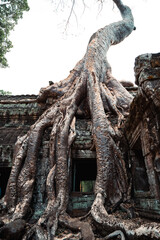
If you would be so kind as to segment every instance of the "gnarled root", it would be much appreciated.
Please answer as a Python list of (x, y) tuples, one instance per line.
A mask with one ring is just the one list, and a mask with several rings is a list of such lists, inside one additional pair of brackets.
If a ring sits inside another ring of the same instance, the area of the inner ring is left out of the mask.
[(71, 218), (69, 215), (65, 214), (61, 215), (59, 219), (60, 223), (61, 224), (65, 226), (74, 231), (80, 231), (81, 233), (81, 235), (82, 239), (87, 240), (93, 240), (95, 239), (94, 236), (92, 229), (89, 223), (84, 221), (82, 222), (79, 220), (75, 218)]
[(123, 232), (119, 230), (117, 230), (113, 232), (112, 233), (105, 237), (105, 239), (112, 239), (114, 237), (120, 236), (120, 238), (121, 240), (125, 240), (125, 237)]
[[(121, 235), (121, 239), (125, 239), (124, 236), (131, 240), (140, 239), (159, 239), (160, 237), (160, 225), (159, 223), (155, 223), (147, 222), (146, 220), (146, 223), (138, 224), (135, 219), (135, 221), (127, 220), (123, 220), (116, 217), (113, 214), (109, 215), (104, 207), (105, 198), (104, 198), (102, 194), (98, 193), (92, 206), (91, 211), (92, 216), (95, 221), (99, 224), (104, 227), (105, 230), (109, 232), (113, 232), (114, 233), (109, 234), (106, 239), (111, 239), (109, 238), (114, 237), (115, 234), (119, 234)], [(114, 231), (120, 230), (117, 232)]]

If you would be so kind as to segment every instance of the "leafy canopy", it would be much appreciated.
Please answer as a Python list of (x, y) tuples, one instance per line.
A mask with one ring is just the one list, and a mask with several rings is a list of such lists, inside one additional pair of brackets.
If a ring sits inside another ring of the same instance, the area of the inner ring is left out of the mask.
[(0, 0), (0, 66), (3, 67), (7, 67), (8, 65), (7, 60), (5, 56), (8, 51), (13, 47), (12, 43), (9, 39), (9, 34), (10, 32), (14, 27), (17, 24), (18, 20), (19, 19), (23, 17), (23, 11), (27, 11), (29, 10), (29, 6), (28, 5), (27, 0)]
[(0, 95), (11, 95), (12, 93), (8, 91), (0, 90)]

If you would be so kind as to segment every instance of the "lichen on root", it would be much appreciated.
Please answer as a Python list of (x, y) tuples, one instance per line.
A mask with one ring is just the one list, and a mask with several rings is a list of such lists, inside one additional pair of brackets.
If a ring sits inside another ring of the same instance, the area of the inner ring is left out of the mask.
[[(103, 226), (109, 233), (118, 229), (119, 231), (107, 236), (106, 239), (119, 235), (124, 239), (124, 233), (130, 239), (135, 239), (144, 236), (153, 236), (158, 239), (159, 237), (159, 226), (151, 229), (147, 224), (142, 227), (138, 227), (135, 223), (128, 221), (120, 221), (106, 210), (107, 202), (114, 206), (126, 201), (130, 198), (129, 193), (129, 184), (123, 155), (118, 145), (121, 135), (119, 127), (127, 115), (132, 97), (126, 90), (111, 74), (111, 68), (106, 58), (106, 54), (110, 46), (120, 42), (131, 33), (134, 28), (133, 16), (129, 7), (124, 5), (121, 0), (113, 0), (119, 9), (123, 18), (120, 22), (113, 23), (98, 30), (90, 39), (85, 56), (77, 64), (66, 79), (41, 90), (37, 99), (38, 103), (45, 102), (48, 97), (54, 98), (54, 102), (39, 118), (31, 127), (27, 134), (17, 140), (14, 156), (13, 166), (8, 183), (5, 196), (0, 202), (2, 212), (4, 213), (1, 219), (6, 226), (11, 226), (19, 219), (25, 219), (27, 223), (26, 230), (23, 239), (34, 239), (45, 240), (54, 239), (59, 224), (68, 228), (74, 231), (80, 231), (81, 235), (84, 240), (90, 240), (95, 239), (91, 224), (87, 221), (88, 217), (92, 218), (92, 223), (96, 223)], [(67, 208), (69, 197), (69, 177), (68, 168), (71, 146), (76, 136), (75, 131), (75, 115), (85, 99), (92, 122), (93, 130), (93, 138), (96, 151), (97, 167), (97, 173), (94, 192), (95, 198), (90, 213), (87, 217), (82, 219), (72, 218), (67, 214)], [(36, 188), (37, 159), (43, 135), (47, 128), (52, 128), (50, 135), (49, 148), (48, 169), (45, 179), (45, 209), (34, 223), (29, 222), (31, 212), (33, 193), (39, 194)], [(109, 115), (114, 115), (117, 124), (111, 124)]]

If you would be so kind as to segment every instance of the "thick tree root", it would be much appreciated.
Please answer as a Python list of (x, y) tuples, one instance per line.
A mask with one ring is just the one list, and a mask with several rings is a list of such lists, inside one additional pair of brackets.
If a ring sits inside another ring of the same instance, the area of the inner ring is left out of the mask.
[[(117, 230), (118, 229), (124, 233), (121, 237), (123, 240), (123, 236), (125, 234), (125, 235), (129, 240), (142, 239), (160, 239), (160, 224), (158, 223), (154, 223), (148, 222), (140, 224), (136, 223), (136, 221), (119, 219), (113, 215), (109, 215), (104, 207), (104, 198), (101, 194), (97, 194), (97, 196), (92, 206), (91, 212), (93, 219), (107, 230), (107, 231), (112, 232)], [(114, 236), (115, 233), (109, 235), (107, 239), (109, 239)]]
[(121, 240), (125, 240), (125, 237), (123, 232), (119, 230), (117, 230), (105, 237), (105, 239), (112, 239), (113, 237), (120, 236), (120, 238)]
[(87, 240), (93, 240), (95, 239), (94, 236), (92, 229), (89, 223), (84, 221), (82, 222), (75, 218), (72, 218), (66, 214), (62, 214), (64, 215), (61, 215), (59, 219), (60, 223), (61, 224), (65, 226), (74, 231), (80, 231), (81, 233), (81, 235), (82, 239)]

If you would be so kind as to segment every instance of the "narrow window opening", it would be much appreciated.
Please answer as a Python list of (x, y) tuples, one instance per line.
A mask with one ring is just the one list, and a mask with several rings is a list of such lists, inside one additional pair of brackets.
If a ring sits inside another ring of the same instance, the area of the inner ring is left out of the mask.
[(139, 137), (136, 143), (133, 148), (134, 155), (133, 164), (134, 168), (133, 166), (134, 185), (136, 191), (141, 191), (145, 192), (149, 191), (149, 188), (148, 177), (146, 169), (145, 162), (141, 147), (141, 141)]
[(8, 180), (10, 175), (11, 169), (10, 167), (1, 167), (0, 170), (0, 197), (1, 199), (4, 195), (6, 190)]
[(94, 187), (97, 171), (96, 163), (96, 159), (73, 159), (73, 162), (72, 167), (73, 165), (72, 174), (72, 191), (74, 192), (91, 193), (94, 191)]

